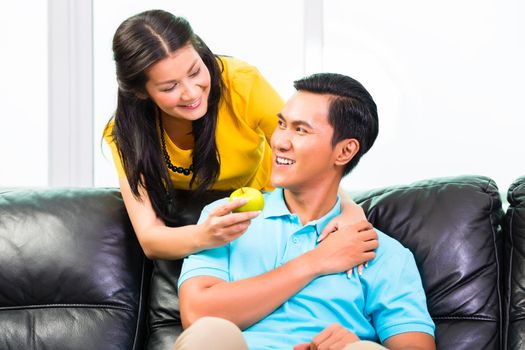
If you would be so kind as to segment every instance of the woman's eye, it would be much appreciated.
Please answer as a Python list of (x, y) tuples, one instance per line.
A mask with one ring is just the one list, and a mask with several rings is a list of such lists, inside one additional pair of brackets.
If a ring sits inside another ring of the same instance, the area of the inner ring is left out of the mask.
[(198, 69), (194, 72), (190, 74), (190, 77), (194, 77), (197, 76), (200, 72), (200, 68)]
[(174, 90), (177, 85), (178, 84), (175, 84), (161, 88), (161, 91), (164, 92), (169, 92), (173, 90)]

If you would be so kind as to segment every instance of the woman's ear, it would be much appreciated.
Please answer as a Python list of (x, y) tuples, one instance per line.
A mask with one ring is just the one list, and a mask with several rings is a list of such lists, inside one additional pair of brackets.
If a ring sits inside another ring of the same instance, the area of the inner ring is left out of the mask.
[(147, 100), (149, 96), (144, 92), (138, 91), (134, 93), (136, 98), (140, 99), (141, 100)]
[(337, 145), (337, 152), (335, 162), (336, 166), (337, 165), (343, 166), (350, 162), (358, 152), (360, 147), (358, 140), (354, 139), (347, 139), (340, 141)]

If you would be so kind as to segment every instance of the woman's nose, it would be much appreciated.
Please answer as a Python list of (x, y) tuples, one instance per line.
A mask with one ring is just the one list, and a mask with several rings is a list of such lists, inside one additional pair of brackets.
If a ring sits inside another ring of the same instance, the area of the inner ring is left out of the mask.
[(185, 83), (183, 86), (184, 89), (182, 95), (183, 100), (188, 101), (194, 100), (194, 99), (198, 97), (199, 93), (199, 88), (197, 85)]

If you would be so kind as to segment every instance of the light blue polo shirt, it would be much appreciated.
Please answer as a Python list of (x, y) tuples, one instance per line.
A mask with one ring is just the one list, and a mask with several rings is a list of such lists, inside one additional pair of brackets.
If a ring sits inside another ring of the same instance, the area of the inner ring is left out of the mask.
[[(398, 242), (376, 229), (379, 239), (379, 246), (376, 252), (376, 258), (369, 262), (362, 275), (354, 274), (349, 278), (345, 272), (322, 276), (315, 279), (273, 312), (243, 332), (250, 349), (290, 349), (299, 343), (308, 342), (323, 329), (335, 322), (352, 331), (362, 340), (382, 341), (396, 334), (407, 332), (423, 332), (434, 336), (434, 325), (427, 310), (426, 299), (419, 273), (412, 254)], [(184, 261), (178, 287), (190, 278), (197, 276), (213, 276), (229, 282), (244, 279), (265, 273), (313, 249), (317, 243), (317, 237), (328, 222), (340, 213), (340, 200), (326, 215), (303, 226), (298, 216), (289, 212), (283, 197), (283, 190), (279, 188), (265, 195), (265, 206), (261, 215), (252, 220), (248, 230), (241, 237), (225, 246), (201, 252), (187, 257)], [(205, 220), (212, 209), (225, 203), (228, 199), (221, 199), (204, 208), (199, 222)]]

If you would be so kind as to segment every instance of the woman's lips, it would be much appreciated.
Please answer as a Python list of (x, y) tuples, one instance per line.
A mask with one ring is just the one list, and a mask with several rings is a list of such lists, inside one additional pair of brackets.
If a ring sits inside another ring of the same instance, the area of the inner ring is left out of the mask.
[(189, 104), (187, 104), (179, 105), (180, 108), (188, 109), (192, 110), (198, 108), (200, 106), (201, 102), (201, 98), (200, 98), (195, 101)]

